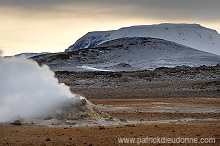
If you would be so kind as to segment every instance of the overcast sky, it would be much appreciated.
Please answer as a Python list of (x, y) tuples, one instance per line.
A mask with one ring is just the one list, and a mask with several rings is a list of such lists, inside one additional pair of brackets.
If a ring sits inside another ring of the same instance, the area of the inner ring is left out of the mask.
[(0, 0), (0, 48), (3, 52), (3, 55), (11, 55), (24, 52), (55, 52), (64, 51), (67, 47), (71, 45), (79, 38), (90, 31), (109, 30), (117, 29), (121, 27), (136, 25), (146, 25), (162, 23), (197, 23), (203, 26), (214, 29), (220, 32), (220, 0)]

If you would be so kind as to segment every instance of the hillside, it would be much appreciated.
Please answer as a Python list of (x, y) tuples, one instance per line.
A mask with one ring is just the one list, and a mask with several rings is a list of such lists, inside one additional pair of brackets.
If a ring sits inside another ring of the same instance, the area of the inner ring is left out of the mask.
[(98, 71), (128, 71), (135, 70), (154, 69), (160, 67), (172, 67), (185, 65), (190, 66), (200, 66), (202, 65), (213, 66), (220, 63), (220, 56), (208, 53), (194, 49), (172, 42), (160, 39), (154, 38), (140, 38), (133, 37), (135, 38), (122, 38), (104, 43), (96, 47), (92, 48), (81, 49), (70, 52), (56, 53), (46, 54), (38, 56), (32, 57), (35, 60), (40, 64), (45, 64), (49, 66), (52, 70), (57, 71), (91, 71), (89, 70)]
[(72, 45), (65, 51), (71, 51), (84, 48), (89, 48), (97, 46), (105, 42), (116, 39), (120, 38), (131, 37), (147, 37), (158, 38), (170, 41), (187, 46), (193, 48), (203, 51), (211, 53), (220, 55), (220, 35), (217, 31), (210, 29), (204, 27), (198, 24), (161, 24), (157, 25), (150, 25), (134, 26), (122, 28), (117, 30), (107, 31), (98, 31), (90, 32), (85, 35), (75, 42), (76, 43)]

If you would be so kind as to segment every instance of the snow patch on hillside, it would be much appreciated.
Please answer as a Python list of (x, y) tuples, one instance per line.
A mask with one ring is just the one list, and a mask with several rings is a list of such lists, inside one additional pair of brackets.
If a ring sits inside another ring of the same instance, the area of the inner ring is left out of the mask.
[(76, 66), (79, 68), (84, 69), (90, 71), (112, 71), (110, 70), (100, 69), (96, 68), (83, 65), (84, 66)]
[(70, 71), (105, 71), (128, 71), (150, 69), (154, 69), (160, 67), (169, 67), (182, 66), (184, 65), (193, 67), (198, 66), (204, 65), (209, 66), (214, 66), (220, 63), (220, 56), (191, 48), (169, 41), (161, 39), (155, 38), (136, 37), (132, 38), (128, 37), (126, 38), (122, 38), (106, 42), (93, 48), (89, 48), (76, 50), (71, 52), (48, 54), (35, 57), (33, 59), (42, 64), (47, 64), (52, 70), (57, 71), (65, 70)]
[(110, 40), (119, 39), (117, 38), (134, 37), (146, 37), (159, 38), (170, 41), (203, 51), (211, 53), (220, 55), (220, 35), (217, 31), (210, 29), (204, 27), (198, 24), (160, 24), (158, 25), (145, 25), (126, 27), (122, 28), (118, 30), (106, 31), (100, 31), (90, 32), (83, 36), (83, 37), (76, 41), (76, 43), (69, 47), (66, 51), (71, 51), (84, 48), (89, 48), (94, 47)]

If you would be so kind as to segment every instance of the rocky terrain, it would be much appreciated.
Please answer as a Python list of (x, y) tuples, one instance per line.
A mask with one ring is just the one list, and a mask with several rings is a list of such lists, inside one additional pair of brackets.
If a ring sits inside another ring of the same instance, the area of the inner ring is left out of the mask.
[(138, 98), (167, 97), (181, 97), (185, 98), (192, 97), (220, 97), (220, 66), (219, 65), (215, 66), (208, 66), (194, 67), (182, 66), (171, 68), (162, 67), (154, 70), (133, 71), (127, 72), (79, 72), (59, 71), (55, 72), (56, 76), (60, 82), (64, 83), (69, 86), (72, 92), (82, 95), (89, 99), (96, 99), (119, 98)]

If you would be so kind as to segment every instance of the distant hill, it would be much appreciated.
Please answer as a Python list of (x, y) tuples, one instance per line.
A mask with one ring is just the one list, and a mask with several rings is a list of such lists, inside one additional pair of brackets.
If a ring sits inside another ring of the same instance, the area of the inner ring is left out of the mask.
[(200, 66), (202, 65), (213, 66), (220, 63), (220, 56), (202, 51), (178, 44), (174, 42), (156, 38), (142, 37), (129, 37), (127, 38), (122, 38), (106, 42), (93, 48), (80, 49), (69, 52), (56, 53), (46, 54), (38, 56), (32, 57), (35, 60), (40, 64), (45, 64), (49, 66), (52, 70), (57, 71), (96, 71), (120, 71), (135, 70), (154, 69), (160, 67), (167, 67), (184, 66), (182, 65), (191, 66)]
[(211, 53), (215, 54), (220, 55), (220, 35), (217, 31), (210, 29), (204, 27), (198, 24), (160, 24), (158, 25), (150, 25), (134, 26), (122, 28), (118, 30), (106, 31), (98, 31), (90, 32), (85, 35), (81, 38), (75, 42), (76, 43), (72, 45), (65, 51), (71, 51), (80, 49), (87, 48), (95, 47), (105, 42), (116, 39), (120, 38), (131, 37), (147, 37), (158, 38), (170, 41), (187, 46), (192, 48)]

